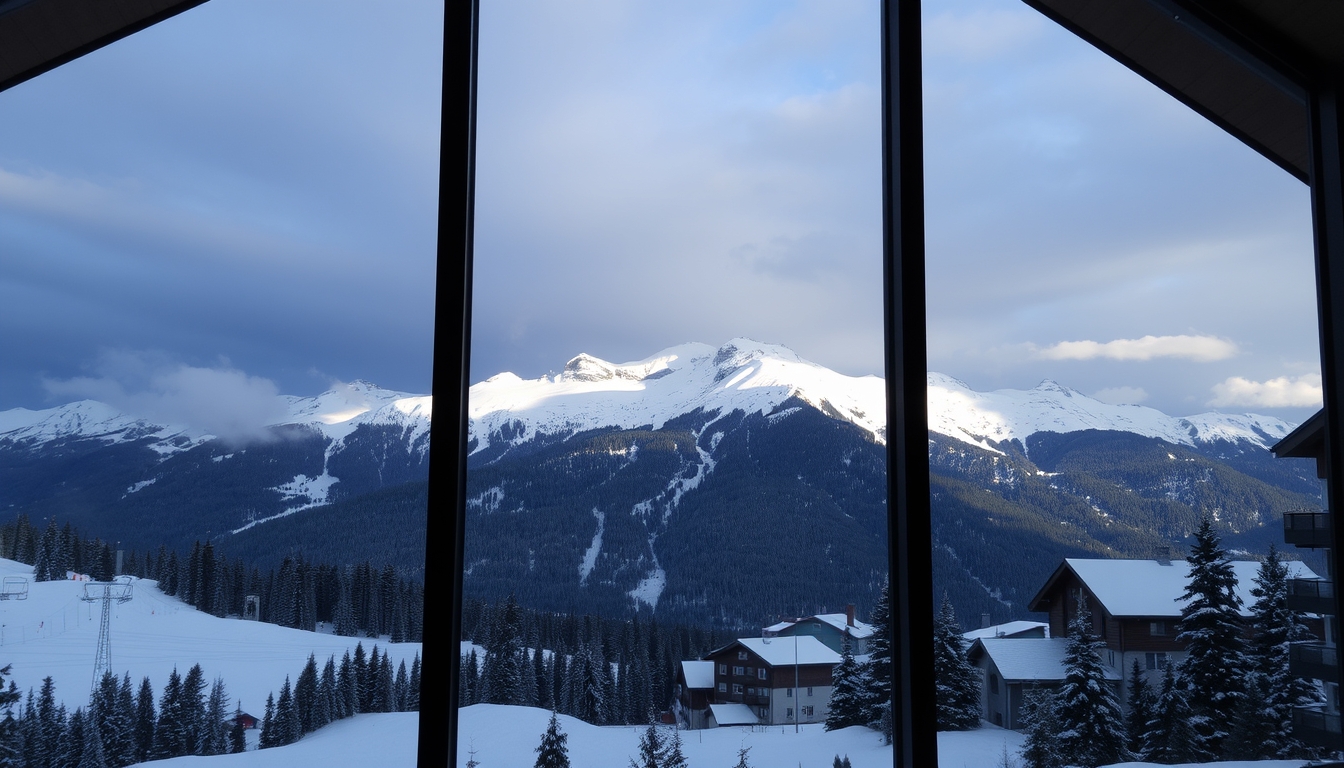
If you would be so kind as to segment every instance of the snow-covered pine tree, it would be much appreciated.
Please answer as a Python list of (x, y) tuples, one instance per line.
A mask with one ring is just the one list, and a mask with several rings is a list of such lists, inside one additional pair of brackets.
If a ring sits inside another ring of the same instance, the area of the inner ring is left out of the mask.
[(1199, 750), (1191, 718), (1191, 711), (1186, 690), (1177, 679), (1172, 664), (1164, 666), (1164, 671), (1161, 689), (1157, 696), (1153, 715), (1146, 732), (1142, 757), (1145, 761), (1167, 764), (1208, 761), (1209, 756)]
[(314, 710), (316, 706), (318, 679), (318, 673), (315, 654), (311, 652), (308, 659), (296, 680), (293, 693), (296, 712), (299, 720), (302, 733), (310, 733), (318, 727), (314, 723)]
[(1053, 692), (1032, 686), (1025, 694), (1019, 716), (1026, 736), (1020, 755), (1024, 762), (1024, 768), (1059, 768), (1064, 765), (1057, 738), (1059, 724), (1056, 714), (1056, 701)]
[(259, 735), (259, 748), (266, 749), (280, 745), (275, 715), (275, 703), (273, 694), (268, 692)]
[(40, 768), (39, 755), (43, 740), (42, 733), (37, 715), (33, 689), (30, 687), (25, 700), (25, 704), (19, 726), (22, 739), (21, 755), (22, 759), (21, 765), (27, 767)]
[[(109, 768), (106, 761), (100, 732), (92, 717), (85, 715), (80, 746), (79, 751), (78, 761), (73, 768)], [(75, 713), (79, 715), (79, 710)]]
[(525, 703), (525, 677), (522, 666), (525, 651), (522, 642), (521, 611), (514, 596), (510, 594), (501, 609), (497, 612), (482, 666), (482, 688), (485, 692), (480, 700), (486, 703), (517, 704)]
[(1279, 747), (1279, 730), (1268, 707), (1269, 690), (1266, 677), (1260, 671), (1250, 671), (1244, 681), (1244, 695), (1239, 701), (1232, 725), (1224, 745), (1224, 755), (1231, 760), (1255, 761), (1273, 758)]
[(274, 722), (277, 732), (277, 747), (297, 742), (303, 735), (297, 712), (294, 705), (291, 684), (288, 676), (286, 676), (281, 688), (280, 694), (276, 700)]
[(374, 712), (396, 712), (394, 686), (394, 678), (389, 654), (384, 652), (378, 667), (377, 675), (375, 676)]
[(207, 687), (203, 671), (199, 664), (193, 664), (182, 681), (181, 708), (181, 721), (183, 725), (183, 744), (187, 754), (202, 754), (202, 747), (205, 728), (205, 716), (206, 706), (205, 691)]
[(1144, 750), (1144, 738), (1148, 728), (1148, 724), (1153, 718), (1155, 703), (1155, 695), (1147, 680), (1147, 677), (1136, 658), (1133, 662), (1129, 678), (1127, 691), (1128, 711), (1126, 718), (1127, 741), (1126, 745), (1131, 754), (1138, 756), (1142, 755)]
[(857, 725), (865, 725), (869, 722), (870, 712), (868, 699), (871, 682), (865, 674), (865, 669), (858, 664), (853, 656), (848, 634), (842, 638), (841, 661), (833, 670), (832, 687), (825, 724), (825, 730), (830, 731)]
[(333, 653), (328, 659), (324, 666), (319, 682), (317, 692), (317, 700), (314, 713), (314, 724), (318, 729), (338, 719), (340, 710), (337, 676)]
[(227, 715), (228, 694), (223, 679), (217, 676), (212, 683), (205, 711), (205, 718), (202, 730), (202, 755), (229, 754)]
[(732, 768), (752, 768), (748, 761), (748, 757), (751, 747), (744, 746), (739, 748), (738, 753), (738, 761)]
[(361, 642), (357, 642), (352, 662), (353, 676), (355, 686), (356, 702), (351, 714), (361, 713), (370, 711), (370, 697), (371, 689), (367, 658)]
[[(382, 677), (382, 661), (378, 646), (375, 644), (370, 655), (368, 670), (369, 690), (367, 711), (374, 712), (387, 712), (387, 697), (381, 683)], [(391, 694), (389, 689), (386, 693)]]
[(346, 650), (344, 654), (338, 673), (338, 699), (341, 704), (337, 718), (346, 718), (358, 713), (358, 685), (350, 652)]
[(398, 670), (393, 685), (393, 704), (392, 711), (407, 711), (407, 703), (409, 696), (409, 679), (405, 662), (403, 658), (399, 663)]
[[(535, 706), (545, 709), (554, 709), (554, 702), (552, 701), (549, 670), (544, 657), (540, 641), (535, 644), (533, 659), (533, 673), (536, 686)], [(403, 666), (399, 674), (404, 673), (404, 661)]]
[(186, 739), (186, 727), (183, 710), (183, 689), (182, 678), (174, 667), (160, 699), (158, 721), (155, 728), (155, 745), (153, 750), (155, 759), (163, 759), (188, 754), (188, 743)]
[(1247, 663), (1239, 610), (1243, 603), (1236, 593), (1236, 575), (1207, 515), (1201, 521), (1195, 535), (1195, 542), (1187, 558), (1189, 565), (1189, 582), (1181, 599), (1186, 601), (1178, 627), (1177, 642), (1183, 644), (1187, 652), (1180, 669), (1182, 681), (1188, 691), (1193, 713), (1192, 723), (1198, 742), (1197, 749), (1217, 757), (1221, 754), (1240, 700)]
[(659, 768), (687, 768), (688, 764), (682, 750), (682, 742), (679, 729), (674, 727), (671, 739), (667, 740), (663, 758)]
[(21, 694), (11, 679), (7, 688), (3, 687), (3, 676), (11, 673), (11, 665), (5, 665), (0, 671), (0, 711), (4, 712), (0, 720), (0, 768), (18, 768), (21, 764), (22, 735), (14, 711), (15, 705), (21, 703)]
[(649, 724), (640, 738), (638, 758), (630, 761), (631, 768), (663, 768), (662, 761), (666, 749), (657, 725)]
[(135, 706), (134, 733), (134, 756), (136, 762), (144, 762), (150, 759), (153, 752), (155, 737), (156, 717), (153, 688), (149, 679), (146, 675), (142, 680), (136, 695)]
[(1056, 716), (1059, 722), (1057, 738), (1060, 754), (1069, 764), (1087, 768), (1125, 761), (1130, 756), (1126, 747), (1125, 721), (1117, 693), (1107, 677), (1098, 652), (1105, 646), (1092, 632), (1092, 617), (1085, 598), (1080, 594), (1076, 618), (1069, 625), (1069, 636), (1064, 658), (1065, 677), (1056, 695)]
[(869, 642), (869, 659), (866, 665), (866, 673), (870, 682), (868, 724), (885, 732), (886, 742), (890, 744), (890, 734), (884, 730), (881, 723), (891, 721), (893, 659), (891, 645), (892, 629), (890, 611), (889, 579), (884, 583), (878, 600), (871, 615), (870, 624), (875, 628)]
[(408, 699), (408, 711), (419, 711), (420, 705), (421, 665), (420, 657), (417, 651), (413, 657), (409, 678)]
[(235, 712), (233, 720), (229, 730), (229, 753), (234, 754), (241, 753), (246, 751), (246, 738), (245, 727), (243, 722), (241, 709), (239, 705)]
[(967, 658), (964, 643), (952, 604), (945, 594), (939, 611), (934, 622), (934, 665), (936, 684), (937, 729), (941, 731), (971, 729), (980, 726), (980, 676)]
[(561, 731), (556, 711), (552, 711), (551, 717), (546, 731), (542, 735), (541, 743), (536, 749), (538, 756), (534, 768), (569, 768), (570, 764), (567, 754), (567, 735)]
[(1253, 634), (1249, 650), (1250, 666), (1264, 676), (1267, 689), (1263, 718), (1273, 727), (1272, 750), (1264, 757), (1283, 759), (1308, 759), (1316, 756), (1316, 751), (1292, 735), (1292, 711), (1294, 707), (1317, 703), (1323, 700), (1316, 684), (1293, 675), (1289, 669), (1289, 646), (1292, 642), (1315, 639), (1302, 616), (1288, 607), (1288, 565), (1281, 560), (1273, 544), (1259, 569), (1251, 593), (1256, 599), (1251, 607)]

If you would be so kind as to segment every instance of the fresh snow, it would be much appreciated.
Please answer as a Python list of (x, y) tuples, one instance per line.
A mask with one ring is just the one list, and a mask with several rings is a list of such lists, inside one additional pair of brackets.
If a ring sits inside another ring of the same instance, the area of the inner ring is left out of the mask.
[[(409, 668), (420, 643), (391, 644), (381, 640), (352, 638), (287, 628), (260, 622), (216, 618), (159, 592), (155, 581), (132, 578), (133, 599), (110, 608), (111, 669), (118, 677), (129, 671), (134, 685), (148, 675), (158, 697), (174, 667), (182, 674), (199, 662), (208, 681), (222, 676), (233, 704), (240, 702), (243, 709), (260, 718), (267, 693), (278, 693), (286, 675), (294, 682), (311, 651), (321, 665), (333, 653), (338, 660), (362, 641), (367, 655), (375, 642), (398, 664), (404, 660)], [(0, 665), (12, 664), (11, 678), (23, 692), (40, 688), (44, 676), (53, 676), (57, 699), (71, 709), (87, 705), (92, 679), (101, 613), (100, 605), (82, 602), (84, 581), (30, 582), (28, 600), (0, 602)], [(32, 567), (0, 558), (0, 577), (22, 576), (32, 580)]]
[[(1184, 604), (1181, 598), (1189, 581), (1189, 562), (1182, 560), (1172, 560), (1168, 566), (1156, 560), (1067, 558), (1065, 562), (1111, 615), (1118, 617), (1143, 616), (1179, 618)], [(1232, 561), (1231, 565), (1237, 580), (1236, 593), (1243, 603), (1241, 615), (1248, 618), (1251, 614), (1250, 607), (1256, 600), (1251, 591), (1261, 564), (1256, 561)], [(1318, 576), (1301, 561), (1284, 561), (1291, 578), (1313, 579)]]
[(605, 514), (595, 507), (592, 511), (597, 522), (597, 526), (591, 544), (585, 553), (579, 566), (580, 586), (584, 586), (595, 565), (602, 546), (605, 523)]

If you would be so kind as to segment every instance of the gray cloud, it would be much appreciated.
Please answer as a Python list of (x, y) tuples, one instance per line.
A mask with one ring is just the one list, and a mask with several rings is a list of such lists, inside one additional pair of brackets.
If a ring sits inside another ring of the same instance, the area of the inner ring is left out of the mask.
[(51, 397), (63, 400), (90, 399), (107, 403), (130, 415), (141, 417), (153, 423), (202, 431), (238, 444), (273, 439), (265, 427), (282, 420), (287, 412), (275, 382), (268, 379), (249, 375), (223, 362), (217, 367), (192, 366), (173, 361), (163, 353), (111, 350), (104, 352), (93, 367), (94, 375), (44, 380), (43, 385)]

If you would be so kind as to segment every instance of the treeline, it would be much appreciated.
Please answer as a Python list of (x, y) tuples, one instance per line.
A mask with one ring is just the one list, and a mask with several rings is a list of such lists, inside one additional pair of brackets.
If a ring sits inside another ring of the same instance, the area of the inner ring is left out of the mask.
[(732, 633), (679, 626), (665, 627), (636, 618), (627, 621), (540, 612), (522, 608), (512, 596), (494, 605), (468, 600), (464, 605), (464, 638), (483, 648), (461, 654), (460, 706), (482, 703), (511, 704), (547, 708), (597, 724), (641, 724), (651, 722), (656, 713), (668, 709), (674, 694), (677, 666), (681, 660), (697, 658), (731, 640)]
[(304, 735), (337, 720), (368, 712), (395, 712), (418, 711), (421, 679), (421, 656), (416, 652), (409, 671), (403, 659), (394, 674), (389, 653), (380, 654), (377, 644), (367, 658), (361, 642), (356, 644), (354, 655), (346, 651), (339, 665), (332, 654), (319, 673), (315, 655), (311, 654), (292, 687), (289, 677), (285, 678), (278, 697), (268, 693), (260, 734), (260, 748), (282, 746), (296, 742)]
[[(200, 665), (194, 665), (184, 677), (174, 669), (156, 705), (153, 687), (147, 676), (135, 688), (128, 673), (119, 679), (108, 671), (92, 694), (88, 708), (78, 707), (72, 712), (56, 701), (53, 678), (46, 676), (38, 692), (29, 689), (19, 717), (14, 714), (22, 696), (12, 681), (0, 696), (0, 765), (16, 768), (117, 768), (145, 761), (189, 755), (213, 755), (240, 752), (246, 748), (242, 721), (230, 717), (226, 687), (220, 677), (208, 684)], [(7, 665), (0, 675), (10, 673)]]
[[(160, 590), (214, 616), (244, 616), (250, 595), (258, 597), (257, 618), (268, 623), (313, 631), (319, 622), (329, 622), (341, 636), (388, 636), (391, 642), (420, 642), (423, 628), (423, 585), (400, 576), (389, 563), (380, 569), (367, 562), (354, 565), (336, 566), (307, 562), (301, 555), (285, 557), (278, 567), (263, 572), (237, 558), (230, 560), (219, 555), (211, 542), (195, 543), (186, 558), (162, 546), (155, 552), (126, 551), (121, 573), (158, 581)], [(0, 527), (0, 556), (33, 565), (36, 581), (65, 579), (68, 571), (86, 574), (99, 581), (109, 581), (116, 576), (115, 551), (107, 541), (83, 538), (69, 523), (59, 526), (53, 517), (40, 534), (23, 514)]]

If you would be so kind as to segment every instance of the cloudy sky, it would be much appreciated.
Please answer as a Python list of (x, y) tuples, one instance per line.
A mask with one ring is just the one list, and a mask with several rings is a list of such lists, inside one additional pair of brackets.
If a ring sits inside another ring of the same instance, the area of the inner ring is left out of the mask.
[[(215, 1), (0, 95), (0, 407), (42, 407), (87, 396), (172, 414), (234, 408), (260, 417), (269, 393), (313, 394), (356, 377), (410, 392), (429, 391), (437, 178), (441, 2)], [(578, 351), (624, 362), (690, 339), (716, 344), (738, 335), (778, 343), (847, 374), (881, 373), (878, 7), (876, 2), (482, 2), (474, 380), (508, 369), (528, 377), (558, 369)], [(924, 4), (930, 366), (979, 388), (1029, 388), (1045, 377), (1114, 402), (1141, 402), (1174, 414), (1254, 410), (1300, 421), (1320, 402), (1307, 188), (1156, 89), (1014, 0), (930, 0)]]

